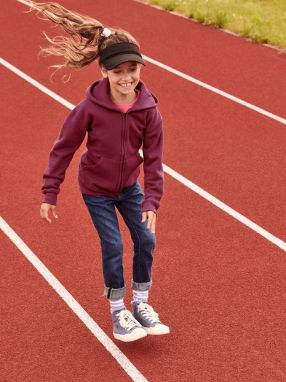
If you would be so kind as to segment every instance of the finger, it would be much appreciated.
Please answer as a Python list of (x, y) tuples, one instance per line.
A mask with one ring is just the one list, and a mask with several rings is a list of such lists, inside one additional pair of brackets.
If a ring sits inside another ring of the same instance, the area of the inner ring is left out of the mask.
[(152, 211), (148, 211), (147, 214), (148, 221), (147, 226), (148, 229), (149, 227), (150, 231), (153, 223), (154, 218), (155, 220), (155, 215)]
[(153, 234), (155, 234), (156, 220), (154, 219), (152, 219), (152, 223), (150, 229)]
[(55, 219), (59, 219), (58, 218), (56, 207), (52, 207), (52, 212)]
[(47, 215), (45, 219), (51, 224), (52, 221), (51, 220)]
[(148, 221), (147, 222), (147, 228), (150, 229), (151, 229), (152, 219), (152, 215), (148, 214), (147, 217)]
[(154, 235), (155, 234), (156, 222), (156, 216), (154, 213), (151, 226), (151, 231)]
[(43, 218), (44, 219), (48, 221), (50, 224), (52, 222), (50, 218), (49, 217), (48, 211), (45, 211)]
[(145, 222), (147, 217), (147, 213), (145, 212), (143, 212), (142, 215), (142, 221), (140, 222), (144, 223)]
[(40, 215), (42, 219), (46, 220), (50, 223), (51, 223), (51, 219), (49, 218), (48, 211), (50, 210), (42, 208), (40, 210)]

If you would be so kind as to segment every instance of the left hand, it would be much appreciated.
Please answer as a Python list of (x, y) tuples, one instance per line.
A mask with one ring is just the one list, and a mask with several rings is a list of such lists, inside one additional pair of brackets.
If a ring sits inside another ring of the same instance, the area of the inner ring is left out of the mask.
[(142, 223), (144, 223), (147, 219), (147, 228), (150, 229), (153, 234), (155, 234), (156, 218), (156, 213), (152, 211), (147, 211), (142, 213)]

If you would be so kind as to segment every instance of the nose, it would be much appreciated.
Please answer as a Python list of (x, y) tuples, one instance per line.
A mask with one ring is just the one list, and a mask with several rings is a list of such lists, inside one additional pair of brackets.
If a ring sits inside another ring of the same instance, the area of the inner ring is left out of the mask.
[(131, 76), (129, 72), (124, 72), (123, 75), (123, 79), (126, 81), (131, 80)]

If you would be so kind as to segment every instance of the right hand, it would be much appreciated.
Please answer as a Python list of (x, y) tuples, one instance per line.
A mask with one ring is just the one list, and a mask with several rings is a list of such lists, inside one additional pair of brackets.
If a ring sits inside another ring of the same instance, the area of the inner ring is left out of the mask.
[(55, 219), (58, 219), (57, 210), (56, 212), (56, 207), (57, 206), (46, 203), (42, 203), (40, 209), (40, 214), (41, 218), (47, 220), (50, 224), (52, 221), (49, 216), (50, 216), (50, 210)]

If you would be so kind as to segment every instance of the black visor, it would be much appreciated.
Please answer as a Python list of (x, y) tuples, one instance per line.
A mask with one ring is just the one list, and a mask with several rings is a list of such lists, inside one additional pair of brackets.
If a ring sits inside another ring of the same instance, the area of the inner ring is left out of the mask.
[(121, 43), (117, 43), (110, 45), (101, 52), (99, 56), (99, 64), (104, 66), (107, 70), (111, 70), (122, 63), (130, 61), (134, 61), (145, 65), (138, 46), (132, 43), (123, 42)]

